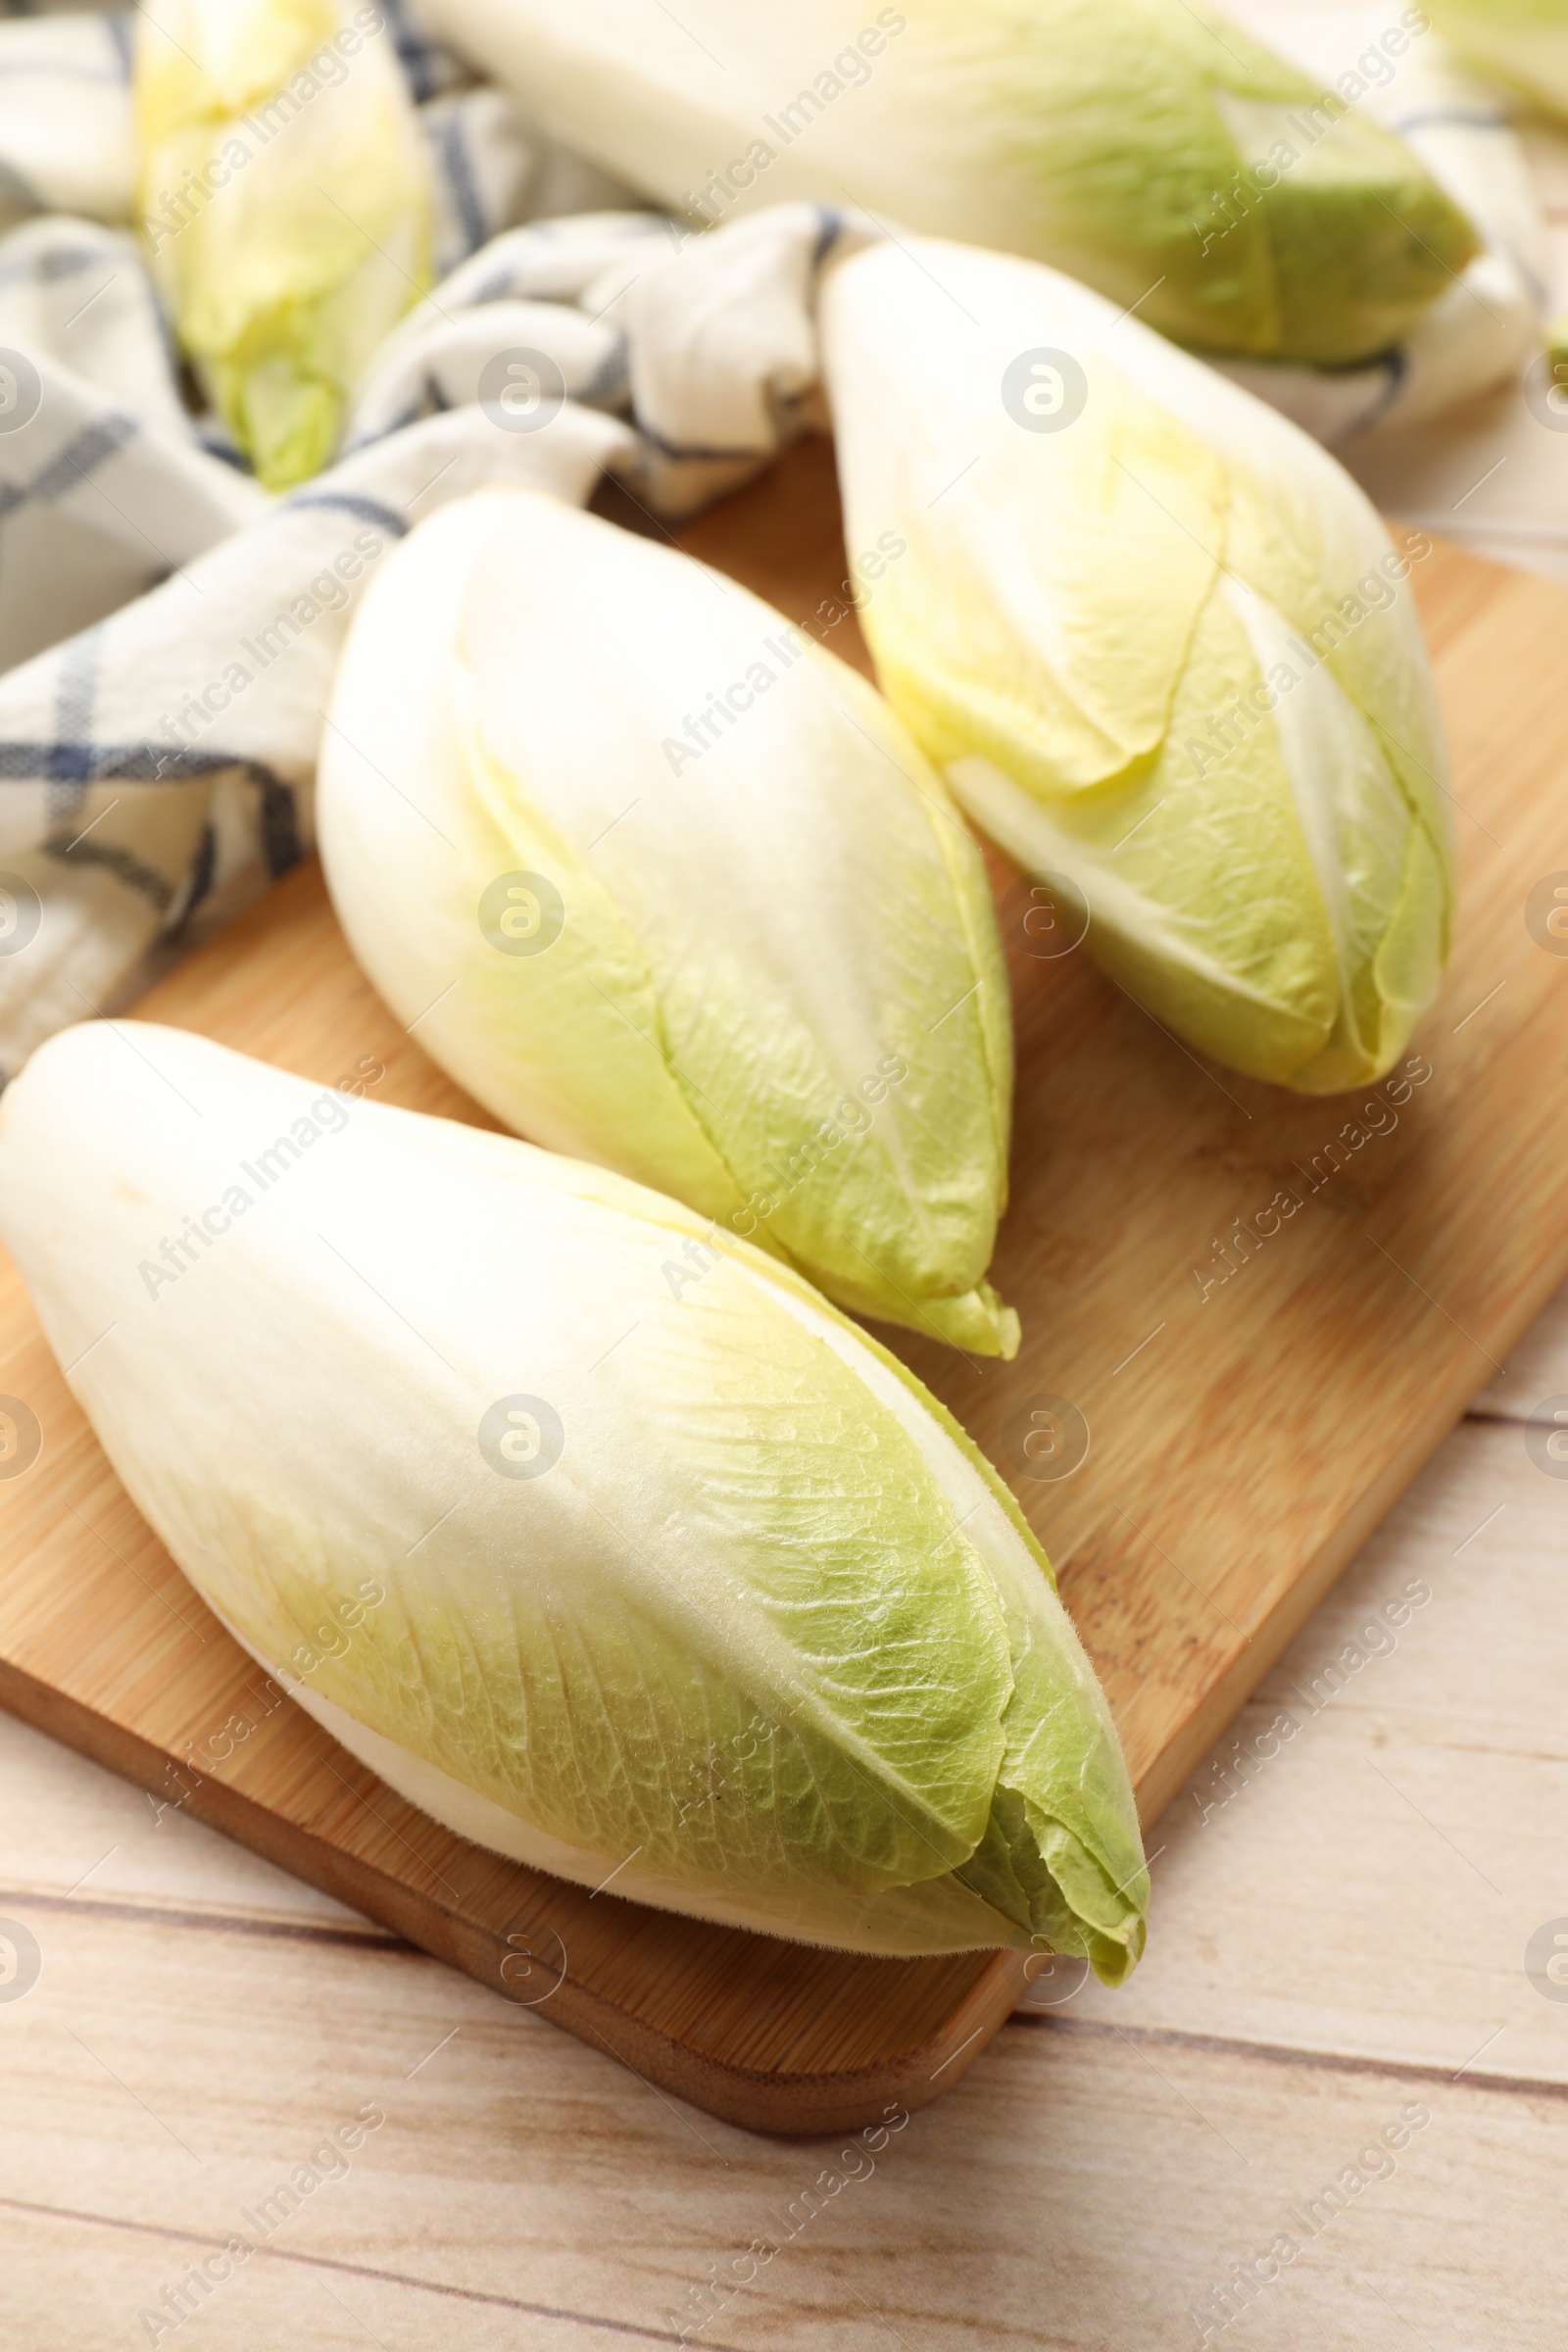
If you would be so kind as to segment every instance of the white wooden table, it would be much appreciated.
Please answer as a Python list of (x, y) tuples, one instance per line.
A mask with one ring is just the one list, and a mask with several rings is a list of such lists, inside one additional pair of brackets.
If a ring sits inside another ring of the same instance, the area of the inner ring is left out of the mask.
[[(1525, 1964), (1531, 1937), (1568, 1913), (1568, 1486), (1531, 1460), (1520, 1422), (1544, 1397), (1568, 1391), (1568, 1295), (1564, 1295), (1348, 1576), (1157, 1830), (1150, 1958), (1119, 1995), (1091, 1986), (1008, 2026), (952, 2096), (909, 2121), (880, 2150), (758, 2139), (681, 2107), (530, 2012), (516, 2010), (24, 1726), (0, 1716), (0, 1912), (37, 1938), (38, 1981), (0, 2009), (0, 2345), (13, 2352), (96, 2352), (153, 2342), (197, 2352), (384, 2346), (388, 2352), (564, 2352), (680, 2340), (752, 2348), (1034, 2346), (1146, 2352), (1215, 2342), (1266, 2352), (1561, 2352), (1568, 2343), (1568, 1996)], [(239, 2230), (262, 2248), (232, 2273), (220, 2248)], [(1215, 2301), (1243, 2264), (1251, 2282)]]

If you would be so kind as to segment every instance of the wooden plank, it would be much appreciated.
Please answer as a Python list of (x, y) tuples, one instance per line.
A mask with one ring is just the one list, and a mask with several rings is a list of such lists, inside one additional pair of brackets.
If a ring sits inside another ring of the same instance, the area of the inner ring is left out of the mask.
[[(997, 870), (1021, 1048), (1014, 1189), (996, 1277), (1025, 1314), (1025, 1348), (1013, 1367), (980, 1364), (897, 1334), (894, 1341), (1000, 1461), (1062, 1571), (1063, 1591), (1112, 1694), (1148, 1819), (1159, 1811), (1568, 1269), (1568, 1200), (1559, 1181), (1568, 1106), (1538, 1079), (1568, 1049), (1568, 973), (1524, 931), (1522, 906), (1542, 875), (1568, 867), (1568, 821), (1556, 784), (1568, 738), (1551, 666), (1568, 598), (1441, 549), (1416, 572), (1455, 751), (1464, 886), (1459, 940), (1445, 997), (1417, 1039), (1433, 1074), (1319, 1185), (1305, 1175), (1361, 1101), (1298, 1100), (1201, 1066), (1078, 956), (1045, 964), (1026, 952), (1027, 885)], [(202, 1610), (117, 1490), (9, 1277), (0, 1291), (0, 1387), (30, 1401), (47, 1434), (36, 1471), (0, 1489), (8, 1575), (0, 1592), (0, 1698), (145, 1783), (181, 1790), (190, 1809), (491, 1985), (555, 2019), (712, 2112), (777, 2130), (826, 2129), (936, 2096), (957, 2081), (1021, 1988), (1015, 1957), (864, 1962), (673, 1920), (525, 1873), (447, 1838), (284, 1706), (262, 1714), (261, 1680)], [(142, 1008), (331, 1082), (368, 1055), (384, 1064), (380, 1099), (477, 1116), (395, 1025), (349, 960), (313, 869), (305, 869), (158, 988)], [(851, 646), (854, 620), (837, 618), (842, 559), (826, 453), (813, 444), (687, 536)], [(1092, 1448), (1072, 1478), (1037, 1484), (1018, 1443), (1032, 1413), (1065, 1396), (1088, 1419)], [(1294, 1181), (1303, 1206), (1252, 1261), (1203, 1294), (1193, 1268), (1213, 1267), (1216, 1241)], [(240, 1709), (257, 1719), (226, 1759), (205, 1744)]]
[[(1393, 2352), (1406, 2342), (1561, 2352), (1564, 2101), (1412, 2070), (1273, 2055), (1214, 2036), (1203, 2046), (1145, 2028), (1016, 2021), (952, 2097), (887, 2133), (791, 2143), (760, 2140), (667, 2101), (420, 1957), (181, 1935), (177, 1972), (164, 1932), (67, 1917), (52, 1923), (45, 1978), (4, 2022), (7, 2150), (0, 2162), (0, 2340), (37, 2352), (105, 2352), (149, 2340), (137, 2314), (236, 2232), (259, 2248), (165, 2343), (242, 2352), (275, 2344), (353, 2343), (343, 2307), (389, 2352), (421, 2345), (574, 2352), (580, 2343), (691, 2341), (718, 2352), (1145, 2352), (1200, 2343), (1188, 2315), (1412, 2106), (1430, 2118), (1314, 2234), (1295, 2226), (1300, 2253), (1222, 2340), (1286, 2352)], [(384, 2116), (341, 2173), (280, 2206), (275, 2190), (367, 2106)], [(745, 2252), (760, 2241), (775, 2250), (746, 2278)]]
[(1118, 1995), (1088, 1983), (1062, 2012), (1111, 2026), (1204, 2035), (1431, 2069), (1443, 2077), (1544, 2083), (1568, 2094), (1568, 2005), (1545, 1997), (1525, 1965), (1532, 1937), (1568, 1913), (1559, 1826), (1568, 1808), (1568, 1611), (1562, 1606), (1568, 1485), (1541, 1474), (1513, 1426), (1468, 1419), (1448, 1440), (1191, 1779), (1154, 1833), (1152, 1958)]
[(1568, 1290), (1556, 1294), (1509, 1355), (1501, 1373), (1492, 1376), (1470, 1409), (1485, 1417), (1523, 1423), (1529, 1421), (1537, 1408), (1568, 1394)]
[(109, 1921), (139, 1917), (178, 1923), (208, 1916), (237, 1933), (348, 1935), (386, 1943), (389, 1932), (194, 1819), (188, 1808), (153, 1797), (9, 1713), (0, 1713), (0, 1915), (27, 1917), (30, 1903), (52, 1910), (66, 1904)]

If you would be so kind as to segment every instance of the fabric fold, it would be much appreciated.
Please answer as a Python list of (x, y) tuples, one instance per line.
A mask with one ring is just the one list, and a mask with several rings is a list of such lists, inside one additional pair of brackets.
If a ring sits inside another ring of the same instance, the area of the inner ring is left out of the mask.
[(625, 427), (567, 403), (545, 430), (523, 438), (499, 435), (477, 408), (427, 420), (343, 463), (114, 615), (0, 677), (0, 1072), (8, 1078), (44, 1036), (133, 996), (147, 952), (214, 896), (237, 897), (286, 870), (313, 842), (313, 777), (326, 700), (350, 613), (381, 558), (425, 513), (495, 481), (544, 489), (578, 504), (588, 499), (607, 462), (630, 450)]

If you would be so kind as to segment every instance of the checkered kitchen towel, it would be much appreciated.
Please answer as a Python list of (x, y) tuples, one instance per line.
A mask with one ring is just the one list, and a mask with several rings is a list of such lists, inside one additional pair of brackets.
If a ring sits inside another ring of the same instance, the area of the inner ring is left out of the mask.
[[(0, 224), (26, 222), (0, 239), (0, 348), (24, 352), (46, 385), (37, 429), (16, 431), (34, 385), (0, 373), (0, 671), (112, 611), (242, 524), (266, 505), (215, 419), (195, 420), (181, 396), (167, 329), (128, 227), (135, 200), (128, 13), (0, 16)], [(417, 103), (434, 169), (436, 270), (444, 275), (509, 224), (530, 215), (603, 201), (610, 184), (529, 134), (509, 98), (483, 87), (412, 25), (402, 5), (388, 5), (389, 26)]]
[[(13, 3), (0, 8), (0, 224), (36, 213), (64, 213), (113, 223), (129, 222), (134, 213), (135, 151), (130, 98), (131, 14), (127, 9), (40, 14)], [(384, 12), (430, 148), (436, 198), (436, 273), (443, 274), (504, 227), (530, 215), (563, 214), (625, 200), (626, 191), (526, 126), (512, 100), (497, 90), (479, 86), (460, 61), (421, 32), (404, 0), (385, 0)]]
[[(143, 984), (149, 956), (205, 906), (228, 908), (311, 845), (313, 771), (337, 655), (354, 602), (394, 541), (441, 503), (487, 483), (524, 483), (584, 503), (608, 466), (649, 512), (683, 513), (764, 465), (803, 424), (817, 372), (811, 311), (814, 276), (828, 249), (867, 232), (801, 204), (694, 239), (641, 213), (541, 222), (501, 237), (444, 285), (372, 372), (356, 413), (357, 445), (332, 470), (259, 512), (122, 609), (0, 677), (0, 1077), (56, 1028), (122, 1004)], [(46, 419), (47, 400), (33, 420), (8, 438), (23, 448)]]
[(63, 638), (196, 558), (268, 509), (270, 501), (256, 482), (204, 448), (178, 395), (166, 330), (133, 239), (126, 232), (74, 219), (47, 215), (0, 238), (0, 669)]
[(476, 408), (426, 420), (338, 466), (111, 617), (0, 678), (0, 1069), (10, 1076), (32, 1047), (59, 1027), (114, 1006), (158, 936), (174, 930), (214, 890), (285, 871), (310, 842), (310, 787), (335, 663), (352, 605), (392, 546), (438, 505), (490, 482), (519, 483), (585, 500), (609, 459), (629, 453), (630, 435), (617, 421), (569, 405), (536, 435), (499, 434)]

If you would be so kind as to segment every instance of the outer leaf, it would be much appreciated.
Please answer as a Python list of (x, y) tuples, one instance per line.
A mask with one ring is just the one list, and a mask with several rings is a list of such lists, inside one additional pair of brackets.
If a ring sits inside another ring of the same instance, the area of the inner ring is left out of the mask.
[[(612, 1176), (480, 1131), (343, 1099), (175, 1031), (86, 1024), (43, 1047), (0, 1103), (0, 1226), (114, 1464), (176, 1558), (234, 1631), (324, 1723), (416, 1801), (484, 1841), (585, 1883), (812, 1941), (904, 1952), (1047, 1939), (1117, 1977), (1141, 1948), (1145, 1887), (1128, 1787), (1102, 1698), (1034, 1546), (992, 1476), (911, 1379), (784, 1267), (739, 1245), (677, 1302), (663, 1271), (704, 1229), (694, 1214)], [(540, 1474), (508, 1475), (483, 1436), (496, 1404), (522, 1398), (545, 1442)], [(1011, 1877), (987, 1860), (1002, 1837)]]
[(1568, 18), (1559, 0), (1435, 0), (1430, 13), (1439, 29), (1468, 57), (1557, 113), (1568, 113)]
[(428, 273), (428, 170), (385, 20), (377, 9), (351, 11), (346, 0), (144, 0), (137, 27), (135, 79), (143, 224), (152, 270), (185, 346), (236, 440), (269, 487), (283, 489), (317, 471), (333, 453), (346, 397), (383, 337), (424, 289)]
[(1310, 81), (1219, 12), (1179, 0), (909, 0), (875, 10), (835, 0), (688, 0), (677, 14), (641, 0), (426, 0), (433, 25), (501, 77), (544, 125), (666, 204), (711, 221), (744, 207), (802, 197), (858, 204), (909, 227), (1051, 261), (1196, 347), (1331, 365), (1370, 358), (1396, 342), (1480, 248), (1472, 227), (1402, 142)]
[[(1091, 904), (1090, 950), (1163, 1021), (1239, 1069), (1315, 1092), (1355, 1085), (1389, 1067), (1435, 990), (1447, 950), (1453, 872), (1446, 760), (1407, 573), (1367, 503), (1336, 464), (1286, 420), (1053, 270), (928, 240), (868, 248), (832, 268), (821, 310), (851, 537), (897, 528), (911, 549), (863, 616), (888, 695), (979, 823), (1028, 870), (1071, 876)], [(942, 368), (918, 378), (915, 356), (941, 342)], [(954, 485), (952, 451), (975, 453)]]
[[(876, 694), (764, 604), (689, 560), (538, 495), (487, 493), (445, 510), (407, 543), (373, 584), (342, 663), (319, 777), (319, 829), (333, 896), (357, 954), (427, 1049), (509, 1126), (669, 1191), (804, 1268), (841, 1303), (991, 1352), (1012, 1352), (1017, 1325), (985, 1283), (1004, 1185), (1012, 1065), (1004, 980), (982, 860), (942, 786)], [(498, 935), (491, 900), (511, 875), (532, 875), (550, 909), (533, 941)]]

